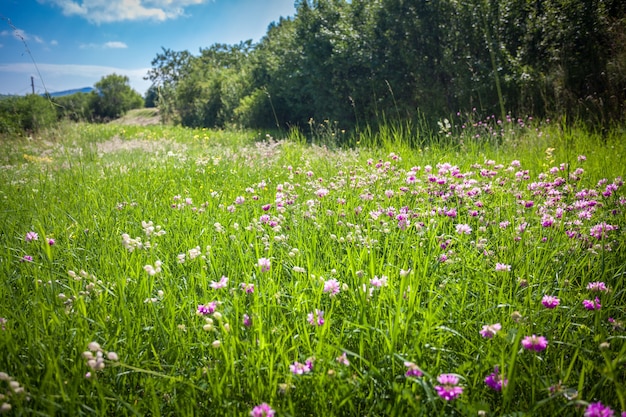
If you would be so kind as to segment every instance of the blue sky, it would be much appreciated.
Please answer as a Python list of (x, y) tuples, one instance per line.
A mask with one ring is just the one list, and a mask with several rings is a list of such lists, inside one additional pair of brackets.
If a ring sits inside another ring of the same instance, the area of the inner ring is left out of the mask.
[(163, 47), (178, 51), (187, 50), (196, 55), (200, 48), (218, 43), (235, 44), (248, 39), (258, 42), (265, 34), (270, 23), (295, 14), (294, 0), (0, 0), (0, 94), (27, 94), (31, 92), (31, 75), (34, 79), (36, 93), (57, 91), (92, 86), (104, 76), (115, 73), (129, 76), (131, 88), (143, 95), (150, 83), (142, 79), (151, 66), (151, 61)]

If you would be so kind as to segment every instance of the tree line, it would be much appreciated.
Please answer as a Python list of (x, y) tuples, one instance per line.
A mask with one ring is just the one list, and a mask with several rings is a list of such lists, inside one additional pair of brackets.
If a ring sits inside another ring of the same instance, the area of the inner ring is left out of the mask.
[(562, 116), (600, 126), (624, 120), (626, 97), (626, 3), (618, 0), (302, 0), (296, 2), (296, 15), (271, 24), (265, 36), (256, 44), (248, 41), (233, 45), (217, 44), (199, 50), (199, 54), (163, 48), (155, 57), (147, 78), (154, 82), (146, 98), (158, 103), (162, 115), (186, 126), (221, 127), (232, 125), (248, 127), (276, 127), (305, 126), (311, 119), (336, 121), (347, 128), (371, 125), (381, 121), (423, 118), (433, 122), (457, 112), (473, 109), (504, 119), (506, 113), (544, 117)]

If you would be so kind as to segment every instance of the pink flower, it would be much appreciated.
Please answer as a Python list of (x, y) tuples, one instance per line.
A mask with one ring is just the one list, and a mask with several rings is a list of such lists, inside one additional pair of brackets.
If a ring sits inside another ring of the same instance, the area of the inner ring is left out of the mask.
[(461, 395), (463, 391), (463, 387), (459, 386), (458, 387), (459, 379), (456, 375), (452, 374), (442, 374), (438, 376), (437, 380), (441, 385), (434, 386), (438, 395), (443, 399), (447, 401), (452, 400)]
[(309, 360), (304, 364), (297, 362), (292, 363), (294, 364), (289, 365), (290, 371), (295, 375), (302, 375), (311, 372), (312, 368), (312, 364)]
[(494, 323), (496, 324), (488, 325), (484, 325), (480, 331), (479, 330), (480, 335), (484, 338), (492, 338), (497, 332), (501, 330), (501, 324), (499, 323)]
[(252, 283), (241, 283), (240, 286), (243, 291), (248, 294), (250, 294), (254, 293), (254, 284)]
[(465, 224), (457, 224), (455, 227), (457, 233), (460, 234), (471, 234), (472, 230), (472, 229), (469, 225)]
[(24, 255), (21, 261), (24, 262), (31, 262), (33, 261), (33, 257), (29, 255)]
[(553, 309), (557, 307), (560, 303), (560, 301), (557, 297), (549, 295), (544, 295), (544, 296), (541, 301), (544, 306), (549, 309)]
[(260, 258), (258, 261), (258, 265), (261, 269), (261, 272), (268, 272), (271, 268), (271, 263), (270, 259), (266, 258)]
[(222, 276), (220, 280), (220, 281), (217, 282), (211, 281), (210, 287), (214, 289), (218, 289), (225, 288), (227, 285), (229, 280), (228, 277), (224, 276)]
[(583, 306), (588, 310), (598, 310), (601, 308), (601, 304), (599, 298), (595, 296), (595, 300), (583, 300)]
[(387, 286), (387, 283), (388, 277), (384, 275), (383, 275), (379, 278), (378, 276), (373, 276), (375, 277), (370, 280), (370, 284), (374, 287), (380, 287)]
[(405, 360), (404, 365), (407, 369), (405, 373), (406, 378), (407, 377), (420, 377), (424, 374), (423, 373), (415, 363), (406, 361)]
[(25, 237), (25, 241), (28, 242), (38, 240), (38, 235), (37, 233), (33, 231), (30, 231), (26, 233)]
[(243, 322), (244, 326), (249, 327), (252, 325), (252, 321), (248, 314), (244, 314), (243, 317)]
[(546, 338), (542, 336), (537, 336), (533, 334), (532, 336), (525, 336), (521, 343), (524, 349), (537, 351), (537, 352), (545, 350), (547, 346), (548, 342)]
[(588, 282), (586, 289), (595, 292), (609, 292), (609, 289), (604, 282), (590, 282), (589, 284)]
[(325, 323), (323, 316), (324, 312), (320, 310), (316, 309), (315, 308), (315, 312), (308, 313), (307, 317), (307, 321), (312, 325), (317, 326), (321, 326)]
[(496, 263), (495, 270), (498, 271), (510, 271), (511, 269), (511, 265), (504, 264), (500, 263)]
[(330, 293), (330, 297), (333, 297), (340, 292), (340, 284), (338, 280), (333, 278), (324, 282), (324, 286), (323, 291), (325, 293)]
[(275, 411), (266, 403), (262, 403), (262, 404), (256, 406), (251, 410), (250, 415), (252, 417), (272, 417), (275, 415)]
[(51, 246), (55, 245), (56, 241), (55, 243), (55, 239), (51, 238), (50, 237), (47, 241), (48, 245)]
[(336, 358), (336, 361), (341, 364), (345, 366), (349, 366), (350, 364), (350, 363), (345, 352), (343, 352), (340, 356)]

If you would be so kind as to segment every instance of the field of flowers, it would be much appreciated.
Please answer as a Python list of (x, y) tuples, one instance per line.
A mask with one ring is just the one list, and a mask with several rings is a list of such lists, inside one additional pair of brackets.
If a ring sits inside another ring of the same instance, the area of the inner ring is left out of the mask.
[(626, 411), (626, 286), (626, 194), (622, 179), (626, 172), (626, 134), (603, 137), (526, 120), (508, 121), (507, 132), (488, 120), (467, 128), (442, 124), (446, 140), (409, 147), (415, 138), (384, 137), (346, 149), (275, 139), (264, 133), (197, 130), (158, 126), (68, 125), (41, 138), (3, 139), (0, 162), (0, 414), (33, 415), (390, 416), (617, 416)]

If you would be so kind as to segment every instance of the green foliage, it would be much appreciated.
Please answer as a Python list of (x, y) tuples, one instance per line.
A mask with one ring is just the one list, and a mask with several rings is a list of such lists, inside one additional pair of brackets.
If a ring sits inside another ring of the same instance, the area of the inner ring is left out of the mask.
[(117, 118), (131, 109), (143, 107), (143, 100), (141, 96), (129, 86), (129, 80), (127, 76), (112, 74), (102, 78), (102, 79), (94, 85), (95, 89), (91, 94), (91, 107), (93, 111), (93, 115), (95, 119), (104, 121)]
[(15, 97), (0, 100), (0, 133), (18, 135), (27, 132), (34, 132), (51, 126), (57, 122), (57, 114), (53, 102), (47, 98), (37, 95), (31, 95)]
[(91, 94), (87, 93), (79, 92), (74, 94), (54, 98), (53, 100), (56, 104), (56, 108), (58, 113), (59, 118), (74, 121), (91, 121), (93, 117), (93, 111), (92, 104), (93, 102)]
[[(149, 78), (168, 92), (166, 105), (172, 114), (178, 113), (183, 124), (193, 126), (222, 126), (232, 123), (245, 123), (249, 126), (305, 126), (309, 119), (335, 121), (346, 128), (393, 120), (414, 123), (426, 119), (435, 129), (437, 121), (454, 113), (476, 109), (483, 114), (496, 114), (503, 121), (506, 112), (547, 117), (565, 116), (565, 120), (582, 120), (599, 127), (624, 119), (626, 98), (626, 6), (619, 0), (548, 0), (534, 3), (523, 0), (483, 0), (476, 2), (383, 0), (375, 2), (360, 0), (310, 0), (297, 2), (296, 16), (273, 23), (258, 44), (218, 45), (202, 50), (199, 56), (164, 49), (155, 59)], [(267, 92), (272, 111), (268, 119), (260, 118), (263, 113), (261, 91)]]

